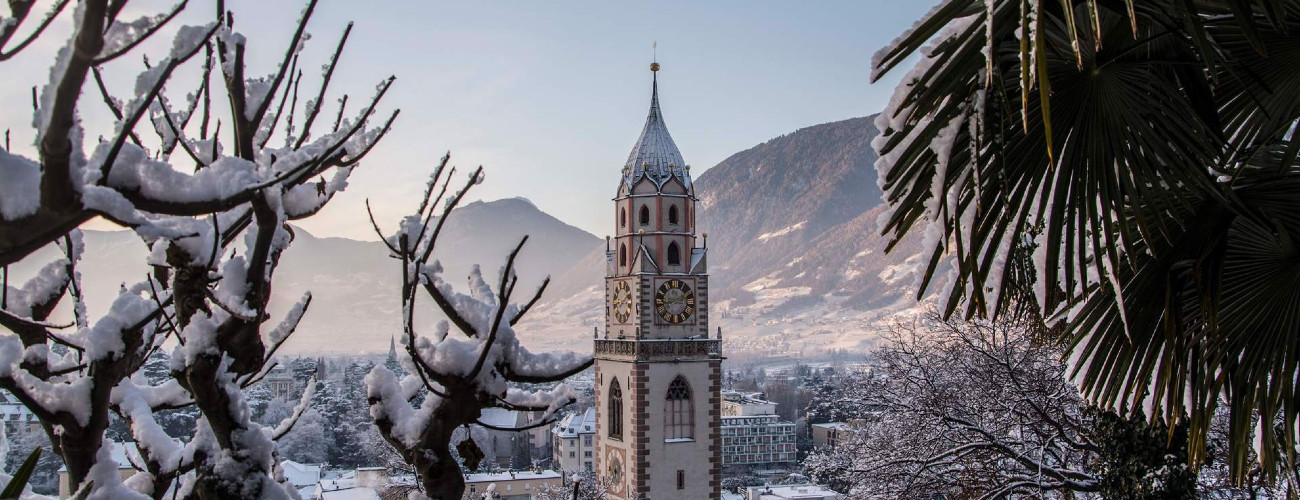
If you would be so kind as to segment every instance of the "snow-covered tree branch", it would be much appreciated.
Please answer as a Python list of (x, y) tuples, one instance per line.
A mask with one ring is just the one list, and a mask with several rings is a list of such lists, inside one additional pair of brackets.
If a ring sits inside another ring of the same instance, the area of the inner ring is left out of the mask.
[[(403, 219), (397, 232), (384, 238), (393, 256), (402, 262), (403, 343), (406, 355), (402, 360), (407, 375), (400, 380), (387, 368), (376, 366), (366, 378), (371, 414), (384, 437), (414, 468), (426, 495), (436, 500), (455, 500), (463, 496), (464, 480), (450, 447), (455, 429), (478, 423), (482, 408), (497, 407), (525, 411), (544, 411), (541, 422), (551, 422), (555, 411), (575, 399), (569, 387), (562, 383), (549, 390), (513, 388), (509, 383), (558, 382), (591, 366), (590, 356), (538, 354), (523, 348), (513, 328), (546, 288), (549, 277), (523, 307), (511, 303), (516, 284), (515, 261), (528, 239), (524, 237), (510, 254), (498, 275), (495, 291), (475, 265), (468, 278), (468, 293), (457, 292), (443, 277), (441, 264), (432, 256), (444, 223), (469, 190), (483, 179), (482, 167), (470, 174), (463, 185), (444, 202), (456, 169), (447, 167), (450, 157), (445, 155), (429, 180), (422, 201), (413, 214)], [(423, 290), (447, 319), (437, 322), (431, 335), (422, 335), (416, 330), (415, 302)], [(469, 468), (474, 469), (481, 453), (468, 438), (457, 447)], [(417, 408), (410, 402), (422, 391), (426, 391), (423, 403)]]
[[(93, 498), (161, 497), (185, 476), (180, 494), (196, 498), (292, 498), (297, 494), (278, 482), (276, 440), (290, 431), (309, 405), (315, 386), (309, 383), (295, 412), (272, 429), (251, 421), (242, 391), (273, 367), (275, 352), (295, 330), (310, 302), (309, 294), (280, 321), (266, 325), (274, 271), (294, 235), (288, 222), (312, 216), (347, 186), (349, 175), (390, 129), (398, 111), (379, 117), (378, 107), (394, 80), (382, 78), (364, 106), (348, 117), (342, 104), (331, 126), (315, 122), (351, 29), (350, 23), (332, 53), (316, 99), (300, 107), (296, 95), (303, 73), (296, 70), (317, 0), (307, 1), (277, 67), (266, 77), (250, 77), (246, 59), (249, 43), (235, 28), (235, 15), (216, 0), (212, 23), (177, 27), (171, 24), (191, 3), (184, 1), (162, 12), (132, 20), (120, 16), (127, 1), (82, 0), (72, 8), (73, 33), (54, 59), (49, 81), (34, 94), (36, 159), (0, 149), (0, 268), (31, 257), (39, 248), (58, 244), (66, 257), (50, 262), (25, 285), (0, 285), (0, 362), (0, 384), (35, 413), (67, 467), (70, 484)], [(130, 229), (150, 251), (151, 275), (123, 290), (102, 318), (87, 318), (77, 267), (83, 248), (78, 227), (96, 216)], [(9, 2), (10, 17), (0, 16), (0, 62), (27, 48), (64, 9), (67, 1), (57, 1), (43, 21), (31, 21), (33, 2)], [(110, 414), (120, 417), (137, 443), (142, 473), (123, 485), (104, 445)], [(147, 58), (127, 101), (115, 97), (102, 75), (149, 45), (144, 41), (175, 32), (167, 52)], [(116, 121), (98, 143), (87, 145), (78, 115), (88, 78)], [(160, 426), (156, 412), (192, 405), (201, 412), (196, 434), (180, 445)], [(170, 380), (149, 382), (135, 376), (152, 355), (171, 348)], [(169, 101), (177, 70), (201, 63), (201, 77), (179, 105)], [(72, 301), (71, 318), (51, 317), (65, 297)], [(215, 90), (225, 88), (226, 112), (212, 105)], [(269, 146), (283, 118), (282, 147)], [(171, 155), (178, 148), (185, 152), (182, 163)], [(214, 68), (224, 85), (212, 85)]]
[(1022, 323), (945, 321), (935, 313), (913, 322), (892, 325), (874, 354), (870, 373), (850, 389), (869, 411), (856, 416), (861, 420), (849, 441), (810, 456), (803, 465), (807, 474), (862, 499), (950, 497), (990, 499), (1013, 498), (1155, 498), (1133, 494), (1171, 493), (1160, 498), (1185, 498), (1174, 493), (1195, 490), (1195, 474), (1178, 455), (1185, 445), (1170, 441), (1168, 428), (1122, 418), (1089, 407), (1066, 379), (1061, 347)]

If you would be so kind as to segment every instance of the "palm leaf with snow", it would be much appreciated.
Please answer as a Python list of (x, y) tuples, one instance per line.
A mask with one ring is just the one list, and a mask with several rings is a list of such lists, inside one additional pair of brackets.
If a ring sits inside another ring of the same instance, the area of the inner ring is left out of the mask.
[[(877, 78), (917, 52), (923, 57), (904, 79), (878, 123), (881, 184), (892, 211), (882, 229), (896, 240), (909, 232), (924, 231), (929, 257), (921, 291), (938, 286), (944, 313), (996, 317), (1017, 291), (1033, 286), (1040, 311), (1069, 331), (1075, 379), (1086, 396), (1105, 406), (1173, 420), (1190, 416), (1192, 459), (1202, 458), (1210, 416), (1221, 402), (1231, 409), (1233, 471), (1245, 475), (1254, 416), (1284, 418), (1282, 440), (1294, 449), (1300, 399), (1294, 383), (1300, 373), (1300, 256), (1293, 237), (1300, 229), (1300, 172), (1291, 132), (1300, 114), (1300, 2), (1275, 0), (1253, 2), (953, 0), (936, 7), (911, 30), (876, 55)], [(1260, 455), (1270, 472), (1285, 458), (1269, 451)], [(1263, 439), (1275, 438), (1270, 428), (1260, 430)]]

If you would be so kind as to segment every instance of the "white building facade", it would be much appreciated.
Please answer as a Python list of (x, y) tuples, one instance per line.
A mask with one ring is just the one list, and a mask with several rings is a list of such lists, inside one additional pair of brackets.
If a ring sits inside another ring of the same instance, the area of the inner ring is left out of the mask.
[(797, 457), (795, 423), (782, 420), (775, 414), (776, 404), (751, 394), (728, 392), (723, 395), (721, 425), (722, 454), (724, 467), (788, 466), (795, 464)]
[(568, 414), (551, 428), (552, 442), (552, 467), (557, 470), (571, 473), (578, 472), (594, 472), (595, 455), (596, 413), (595, 408), (588, 408), (585, 412)]
[(622, 170), (614, 207), (615, 235), (607, 246), (606, 309), (605, 333), (595, 340), (596, 409), (595, 470), (612, 483), (610, 496), (617, 498), (719, 500), (721, 479), (720, 417), (721, 340), (709, 338), (708, 280), (704, 247), (696, 247), (696, 202), (689, 170), (668, 132), (659, 109), (657, 79), (659, 64), (653, 64), (654, 79), (650, 110), (642, 132)]

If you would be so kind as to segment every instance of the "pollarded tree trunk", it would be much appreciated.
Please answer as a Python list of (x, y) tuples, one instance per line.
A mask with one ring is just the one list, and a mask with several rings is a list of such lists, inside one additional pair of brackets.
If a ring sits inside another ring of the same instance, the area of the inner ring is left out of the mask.
[[(413, 466), (426, 496), (433, 500), (458, 500), (462, 498), (465, 487), (465, 482), (460, 465), (450, 450), (455, 431), (459, 428), (477, 422), (483, 406), (469, 391), (454, 391), (449, 394), (463, 394), (444, 401), (434, 410), (426, 428), (419, 436), (419, 442), (414, 445), (402, 441), (393, 430), (394, 423), (386, 419), (375, 421), (386, 440), (399, 451), (405, 461)], [(379, 403), (376, 398), (370, 398), (371, 405)]]
[[(480, 268), (475, 267), (470, 276), (469, 294), (458, 293), (441, 278), (442, 266), (431, 259), (438, 236), (448, 216), (473, 185), (482, 181), (482, 168), (471, 174), (462, 188), (441, 203), (450, 183), (450, 175), (435, 198), (435, 190), (450, 158), (445, 156), (435, 171), (415, 216), (406, 218), (397, 234), (384, 238), (390, 252), (402, 261), (403, 279), (402, 285), (404, 366), (407, 376), (400, 382), (390, 369), (377, 365), (365, 379), (371, 414), (381, 434), (416, 471), (425, 494), (433, 500), (460, 500), (465, 487), (460, 467), (450, 451), (454, 430), (472, 424), (491, 430), (518, 431), (552, 423), (555, 410), (576, 400), (568, 386), (562, 383), (549, 390), (529, 390), (509, 387), (508, 382), (533, 384), (559, 382), (593, 365), (591, 356), (535, 354), (520, 346), (513, 327), (540, 298), (550, 278), (544, 281), (532, 299), (521, 306), (509, 302), (518, 278), (514, 271), (515, 260), (528, 238), (524, 238), (510, 254), (494, 289), (484, 280)], [(482, 408), (497, 407), (511, 410), (545, 412), (539, 422), (520, 428), (503, 428), (479, 421)], [(448, 319), (438, 324), (431, 338), (417, 337), (413, 304), (422, 288)], [(481, 455), (471, 438), (458, 447), (468, 469), (474, 470)], [(427, 395), (420, 412), (410, 405), (421, 390)], [(438, 206), (443, 205), (442, 215), (433, 223)], [(451, 354), (438, 352), (444, 344)]]

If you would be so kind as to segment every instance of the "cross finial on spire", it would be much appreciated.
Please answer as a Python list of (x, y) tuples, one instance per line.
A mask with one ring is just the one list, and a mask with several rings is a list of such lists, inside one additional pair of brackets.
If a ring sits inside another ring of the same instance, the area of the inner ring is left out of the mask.
[(657, 62), (657, 41), (654, 41), (652, 48), (653, 52), (652, 59), (652, 63), (650, 66), (651, 72), (657, 72), (661, 66)]

